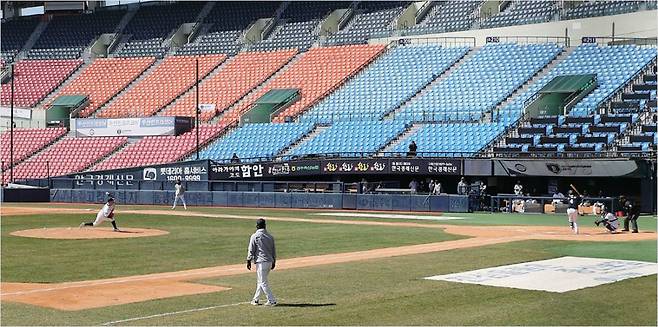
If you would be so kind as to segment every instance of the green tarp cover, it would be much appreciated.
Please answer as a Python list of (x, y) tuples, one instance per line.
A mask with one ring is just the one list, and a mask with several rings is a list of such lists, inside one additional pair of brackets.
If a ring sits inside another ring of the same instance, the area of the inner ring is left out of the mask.
[(583, 75), (570, 75), (558, 76), (556, 77), (540, 90), (540, 93), (571, 93), (576, 92), (581, 90), (593, 80), (596, 78), (596, 74), (587, 74)]
[(78, 107), (79, 106), (85, 102), (87, 98), (85, 95), (63, 95), (65, 96), (60, 96), (53, 102), (52, 106), (74, 107)]
[(269, 91), (256, 101), (256, 104), (277, 104), (284, 103), (288, 101), (297, 95), (300, 89), (273, 89)]

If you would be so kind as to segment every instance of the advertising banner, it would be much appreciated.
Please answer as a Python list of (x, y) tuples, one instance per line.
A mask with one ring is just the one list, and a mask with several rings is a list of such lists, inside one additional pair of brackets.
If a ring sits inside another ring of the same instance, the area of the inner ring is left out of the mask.
[(76, 136), (80, 137), (101, 136), (149, 136), (176, 135), (176, 125), (190, 124), (190, 118), (186, 117), (171, 117), (159, 116), (157, 117), (135, 118), (105, 119), (85, 118), (75, 119)]
[[(179, 180), (186, 181), (204, 181), (208, 180), (209, 174), (209, 160), (202, 160), (200, 161), (192, 161), (168, 164), (108, 171), (88, 172), (66, 176), (66, 178), (73, 178), (77, 186), (89, 185), (102, 186), (115, 186), (119, 189), (124, 188), (131, 188), (136, 185), (141, 181), (155, 181), (159, 182), (166, 181), (175, 181)], [(52, 179), (57, 180), (57, 178)]]
[(279, 163), (229, 164), (212, 164), (210, 180), (265, 178), (287, 176), (307, 176), (353, 174), (389, 174), (412, 175), (462, 175), (462, 160), (458, 159), (392, 159), (386, 158), (376, 159), (370, 158), (368, 159), (339, 159), (303, 160)]
[(606, 177), (625, 176), (633, 174), (638, 171), (638, 165), (635, 161), (623, 159), (619, 160), (606, 160), (602, 159), (592, 160), (568, 159), (540, 160), (534, 159), (532, 160), (494, 160), (494, 174), (498, 176), (547, 176), (590, 177)]

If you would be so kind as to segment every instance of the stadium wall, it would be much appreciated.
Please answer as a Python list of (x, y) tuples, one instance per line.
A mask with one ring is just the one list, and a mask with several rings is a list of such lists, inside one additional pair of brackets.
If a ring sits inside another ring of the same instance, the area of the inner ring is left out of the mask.
[[(260, 208), (301, 208), (334, 209), (384, 210), (407, 211), (462, 212), (468, 212), (468, 197), (457, 195), (440, 195), (429, 198), (425, 195), (371, 194), (319, 193), (256, 192), (226, 192), (204, 191), (189, 191), (184, 194), (187, 204), (197, 206), (241, 207)], [(118, 203), (129, 205), (172, 205), (174, 198), (174, 191), (119, 190), (112, 192)], [(76, 203), (104, 203), (107, 197), (105, 190), (70, 189), (50, 189), (50, 197), (52, 202)]]
[[(476, 46), (484, 45), (488, 36), (524, 37), (528, 36), (539, 37), (565, 37), (565, 31), (570, 38), (572, 47), (580, 44), (583, 37), (610, 37), (612, 33), (612, 25), (615, 24), (615, 37), (628, 38), (655, 38), (658, 33), (658, 28), (656, 21), (658, 10), (646, 10), (637, 12), (616, 15), (559, 21), (535, 24), (519, 25), (487, 29), (481, 29), (435, 34), (399, 36), (375, 39), (371, 39), (370, 43), (376, 44), (381, 43), (387, 44), (394, 40), (402, 38), (409, 39), (423, 39), (439, 37), (475, 37)], [(519, 42), (524, 41), (520, 38)]]

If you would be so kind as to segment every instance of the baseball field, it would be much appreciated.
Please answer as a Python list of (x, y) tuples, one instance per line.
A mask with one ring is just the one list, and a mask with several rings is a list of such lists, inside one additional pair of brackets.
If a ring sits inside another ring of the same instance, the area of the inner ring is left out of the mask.
[[(191, 207), (186, 210), (160, 206), (117, 206), (116, 219), (121, 232), (112, 232), (109, 222), (100, 227), (79, 229), (80, 221), (92, 221), (101, 205), (41, 204), (3, 204), (1, 211), (1, 325), (566, 325), (657, 325), (656, 218), (645, 215), (639, 219), (640, 233), (607, 234), (603, 228), (594, 225), (595, 216), (580, 216), (581, 233), (573, 236), (564, 215), (474, 214), (445, 214), (311, 210), (277, 210)], [(244, 267), (249, 237), (254, 231), (256, 218), (264, 216), (277, 244), (277, 266), (268, 277), (279, 303), (277, 307), (253, 306), (249, 304), (255, 288), (256, 274)]]

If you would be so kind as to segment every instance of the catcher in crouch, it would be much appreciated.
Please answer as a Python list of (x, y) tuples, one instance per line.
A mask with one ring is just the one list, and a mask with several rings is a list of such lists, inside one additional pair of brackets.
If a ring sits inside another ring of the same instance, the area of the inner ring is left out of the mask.
[(115, 203), (114, 198), (110, 197), (102, 208), (98, 213), (94, 222), (85, 222), (81, 223), (79, 227), (81, 228), (85, 226), (91, 226), (96, 227), (104, 221), (110, 221), (113, 227), (114, 231), (118, 232), (120, 231), (117, 226), (115, 221), (114, 216)]
[(601, 223), (610, 233), (616, 233), (620, 232), (619, 229), (619, 225), (618, 218), (603, 206), (602, 208), (601, 219), (594, 222), (598, 227)]

